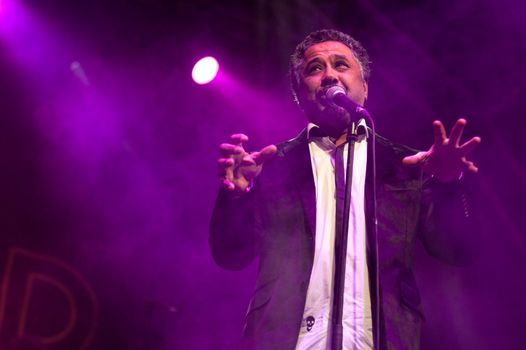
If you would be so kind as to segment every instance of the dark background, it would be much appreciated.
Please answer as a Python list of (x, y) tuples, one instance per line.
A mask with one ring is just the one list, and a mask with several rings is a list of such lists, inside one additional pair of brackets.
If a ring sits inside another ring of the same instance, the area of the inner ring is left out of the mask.
[[(524, 129), (526, 80), (526, 3), (514, 0), (284, 1), (52, 0), (0, 0), (0, 267), (0, 348), (38, 348), (40, 342), (50, 349), (224, 349), (238, 337), (254, 279), (255, 265), (243, 272), (226, 272), (215, 266), (208, 251), (207, 226), (217, 187), (216, 165), (217, 145), (237, 131), (249, 134), (251, 150), (294, 137), (307, 123), (290, 98), (286, 73), (289, 53), (310, 30), (333, 27), (354, 35), (368, 50), (373, 63), (368, 106), (381, 135), (425, 150), (432, 142), (432, 121), (440, 118), (449, 128), (460, 115), (469, 119), (465, 137), (480, 135), (483, 142), (472, 157), (480, 167), (473, 205), (478, 215), (477, 256), (469, 267), (448, 267), (428, 257), (418, 245), (415, 260), (426, 316), (422, 349), (522, 349), (526, 326), (525, 279), (526, 247), (524, 203), (526, 178)], [(210, 53), (219, 58), (222, 76), (209, 85), (199, 86), (191, 81), (190, 73), (194, 60)]]

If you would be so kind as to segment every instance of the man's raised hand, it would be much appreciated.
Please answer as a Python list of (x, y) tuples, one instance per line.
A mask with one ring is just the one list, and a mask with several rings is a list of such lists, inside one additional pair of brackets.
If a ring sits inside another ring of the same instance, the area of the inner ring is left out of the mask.
[(219, 146), (220, 156), (218, 160), (218, 174), (220, 178), (220, 182), (221, 186), (230, 191), (242, 192), (246, 192), (253, 180), (261, 171), (263, 163), (273, 157), (277, 151), (276, 145), (270, 145), (265, 147), (259, 151), (250, 153), (246, 152), (243, 146), (248, 140), (247, 136), (243, 134), (233, 134), (230, 139), (230, 143), (224, 143)]
[(442, 123), (437, 120), (433, 123), (434, 135), (434, 143), (428, 151), (424, 152), (420, 152), (414, 155), (403, 158), (403, 164), (408, 165), (420, 165), (425, 172), (432, 175), (442, 182), (452, 181), (458, 179), (465, 170), (472, 172), (477, 172), (478, 170), (474, 163), (465, 158), (481, 141), (480, 137), (474, 137), (461, 145), (459, 143), (467, 120), (461, 118), (457, 120), (451, 131), (449, 138), (447, 138), (445, 129)]

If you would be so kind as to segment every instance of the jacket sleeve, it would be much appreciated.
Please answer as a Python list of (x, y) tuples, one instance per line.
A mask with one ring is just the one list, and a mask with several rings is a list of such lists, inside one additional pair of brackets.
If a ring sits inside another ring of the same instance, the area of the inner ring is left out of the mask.
[(477, 245), (474, 227), (474, 219), (468, 202), (469, 180), (464, 179), (449, 183), (442, 183), (433, 179), (427, 179), (423, 185), (421, 210), (420, 219), (420, 237), (428, 253), (444, 262), (454, 265), (464, 265), (472, 260), (476, 252)]
[(242, 195), (232, 193), (222, 188), (219, 192), (215, 204), (209, 227), (209, 243), (214, 261), (221, 267), (230, 270), (241, 270), (250, 264), (257, 255), (256, 222), (255, 197), (255, 187), (250, 192)]

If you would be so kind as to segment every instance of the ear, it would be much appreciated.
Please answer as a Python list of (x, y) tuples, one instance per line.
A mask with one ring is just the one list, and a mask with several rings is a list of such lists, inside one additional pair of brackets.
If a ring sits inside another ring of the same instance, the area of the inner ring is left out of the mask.
[(306, 99), (305, 95), (306, 95), (305, 87), (302, 82), (300, 84), (296, 92), (296, 101), (295, 101), (300, 108), (300, 109), (304, 110), (303, 105), (303, 104)]
[(368, 85), (367, 81), (364, 80), (363, 82), (364, 96), (364, 103), (367, 100), (368, 96)]

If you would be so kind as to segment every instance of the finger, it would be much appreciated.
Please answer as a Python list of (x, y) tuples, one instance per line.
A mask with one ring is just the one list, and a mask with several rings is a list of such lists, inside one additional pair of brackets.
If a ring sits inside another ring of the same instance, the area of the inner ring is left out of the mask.
[(226, 169), (234, 165), (234, 160), (231, 158), (221, 158), (217, 160), (218, 166), (218, 173), (220, 177), (222, 177), (226, 176)]
[(403, 165), (414, 165), (418, 164), (418, 157), (415, 155), (411, 156), (404, 157), (402, 161)]
[(434, 144), (438, 146), (439, 146), (443, 145), (446, 139), (446, 134), (445, 129), (441, 121), (437, 120), (436, 119), (433, 123), (434, 137)]
[(244, 134), (238, 133), (240, 134), (232, 134), (230, 138), (232, 143), (236, 145), (240, 145), (243, 143), (249, 142), (248, 141), (248, 136)]
[(460, 138), (463, 132), (464, 128), (466, 124), (467, 123), (465, 119), (461, 118), (457, 120), (457, 121), (453, 127), (450, 134), (449, 140), (449, 144), (452, 144), (458, 147)]
[(243, 157), (241, 162), (241, 166), (248, 166), (257, 165), (254, 159), (253, 158), (253, 154), (249, 155), (247, 153), (247, 155)]
[(232, 181), (234, 178), (234, 167), (227, 167), (226, 169), (225, 167), (225, 171), (224, 180), (227, 182), (231, 182), (234, 187), (236, 186), (232, 183)]
[(473, 138), (466, 142), (459, 148), (461, 156), (465, 156), (471, 152), (475, 147), (479, 145), (481, 141), (480, 137), (473, 137)]
[(464, 163), (466, 167), (467, 170), (474, 173), (478, 172), (478, 167), (474, 165), (474, 163), (470, 161), (464, 160)]
[(245, 151), (242, 147), (227, 143), (224, 143), (219, 146), (220, 154), (224, 157), (229, 157), (235, 155), (239, 155), (243, 153)]
[(265, 147), (261, 150), (261, 151), (253, 153), (252, 156), (253, 159), (257, 165), (261, 165), (262, 164), (273, 157), (277, 152), (277, 147), (274, 145), (270, 145)]
[(417, 154), (410, 156), (404, 157), (402, 161), (403, 166), (404, 165), (409, 165), (407, 166), (417, 165), (426, 161), (428, 157), (428, 152), (418, 152)]
[(231, 182), (226, 179), (220, 179), (220, 186), (228, 190), (233, 190), (235, 189), (235, 185)]

